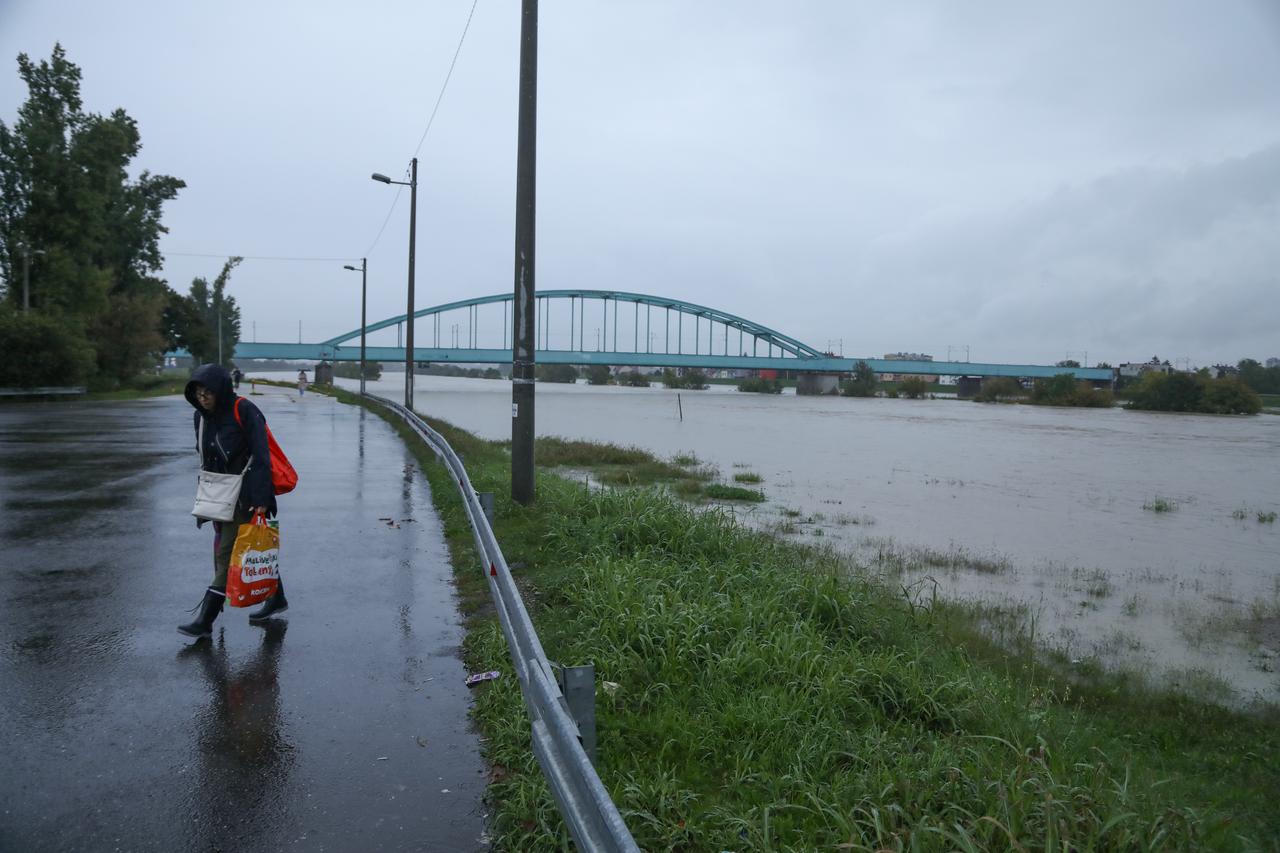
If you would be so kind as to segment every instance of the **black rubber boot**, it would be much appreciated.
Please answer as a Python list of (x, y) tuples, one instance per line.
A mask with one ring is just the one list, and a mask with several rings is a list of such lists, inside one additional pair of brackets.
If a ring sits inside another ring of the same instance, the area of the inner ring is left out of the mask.
[(261, 622), (269, 619), (275, 615), (287, 611), (288, 603), (283, 590), (283, 582), (280, 581), (276, 591), (271, 597), (266, 600), (260, 608), (250, 614), (249, 622)]
[(198, 638), (211, 636), (213, 623), (223, 608), (225, 601), (225, 591), (214, 587), (208, 587), (201, 601), (197, 607), (198, 615), (193, 622), (178, 626), (178, 632), (188, 636)]

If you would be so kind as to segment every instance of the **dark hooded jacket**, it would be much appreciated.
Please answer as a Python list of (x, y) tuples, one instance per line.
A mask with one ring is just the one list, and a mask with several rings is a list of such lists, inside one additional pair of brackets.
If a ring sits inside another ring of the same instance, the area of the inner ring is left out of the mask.
[[(253, 402), (235, 395), (231, 374), (219, 365), (205, 364), (195, 370), (185, 388), (185, 396), (195, 409), (193, 424), (199, 441), (201, 419), (204, 419), (203, 445), (200, 449), (202, 469), (219, 473), (240, 473), (252, 459), (243, 482), (237, 507), (240, 514), (252, 506), (265, 506), (269, 515), (275, 515), (277, 508), (271, 477), (271, 467), (265, 417)], [(216, 393), (216, 403), (212, 412), (204, 410), (195, 396), (196, 385), (202, 385)], [(236, 421), (234, 408), (238, 398), (240, 422)]]

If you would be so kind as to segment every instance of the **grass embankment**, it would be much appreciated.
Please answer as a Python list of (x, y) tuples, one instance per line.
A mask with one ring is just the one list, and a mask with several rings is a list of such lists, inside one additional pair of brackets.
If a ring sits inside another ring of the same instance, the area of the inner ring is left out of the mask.
[[(535, 506), (521, 507), (508, 500), (509, 456), (503, 446), (435, 422), (465, 461), (474, 486), (496, 494), (496, 531), (551, 659), (596, 665), (600, 773), (642, 850), (1113, 849), (1265, 849), (1280, 837), (1280, 718), (1233, 712), (1171, 694), (1137, 691), (1098, 670), (1070, 681), (1026, 646), (1000, 648), (978, 631), (971, 611), (939, 604), (922, 605), (862, 577), (828, 552), (794, 545), (743, 529), (720, 511), (697, 511), (652, 488), (596, 490), (542, 472)], [(445, 525), (468, 613), (467, 663), (474, 670), (498, 669), (507, 676), (476, 690), (474, 711), (493, 770), (489, 797), (496, 850), (566, 849), (569, 839), (530, 750), (529, 726), (452, 479), (406, 428), (398, 426), (422, 461)]]

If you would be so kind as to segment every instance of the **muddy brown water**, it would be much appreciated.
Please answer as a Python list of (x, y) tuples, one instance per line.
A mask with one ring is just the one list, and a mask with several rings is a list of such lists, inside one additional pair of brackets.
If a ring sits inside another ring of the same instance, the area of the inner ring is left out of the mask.
[[(716, 467), (726, 483), (737, 473), (758, 473), (767, 503), (733, 509), (745, 521), (803, 541), (827, 543), (871, 561), (888, 553), (922, 564), (892, 579), (919, 592), (983, 601), (1019, 614), (1042, 642), (1072, 657), (1143, 672), (1231, 703), (1280, 701), (1280, 640), (1274, 629), (1280, 609), (1280, 522), (1260, 522), (1256, 514), (1280, 511), (1280, 416), (1223, 417), (979, 404), (964, 401), (827, 398), (743, 394), (725, 385), (698, 392), (645, 389), (539, 384), (537, 394), (537, 434), (637, 445), (663, 456), (689, 451)], [(510, 386), (507, 382), (423, 376), (416, 381), (416, 408), (489, 439), (510, 438)], [(402, 375), (389, 374), (369, 389), (394, 399), (402, 394)], [(1149, 509), (1163, 500), (1169, 511)]]

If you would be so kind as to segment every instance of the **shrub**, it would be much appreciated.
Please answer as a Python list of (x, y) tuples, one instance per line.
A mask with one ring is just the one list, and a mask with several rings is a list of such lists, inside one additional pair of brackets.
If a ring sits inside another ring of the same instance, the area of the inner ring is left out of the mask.
[(927, 393), (928, 383), (923, 377), (915, 376), (908, 376), (901, 381), (898, 388), (900, 395), (912, 399), (917, 399), (923, 396)]
[(741, 392), (763, 393), (770, 394), (781, 394), (782, 390), (782, 385), (780, 381), (775, 379), (753, 378), (741, 380), (736, 389)]
[(606, 385), (612, 383), (612, 375), (610, 369), (607, 365), (591, 365), (586, 369), (588, 384), (593, 385)]
[(578, 377), (578, 371), (574, 366), (561, 364), (540, 364), (536, 366), (536, 379), (541, 382), (562, 383), (568, 384), (575, 383)]
[(1152, 371), (1144, 375), (1131, 392), (1130, 409), (1142, 410), (1223, 414), (1256, 414), (1262, 409), (1259, 396), (1237, 378), (1213, 379), (1206, 374), (1174, 373), (1167, 374)]
[(83, 385), (95, 366), (95, 351), (84, 338), (45, 314), (21, 313), (6, 306), (0, 308), (0, 371), (0, 387), (20, 387)]
[(841, 392), (842, 396), (859, 397), (870, 397), (875, 395), (877, 380), (875, 373), (865, 361), (859, 361), (856, 365), (851, 378), (841, 383)]
[[(334, 372), (336, 377), (358, 379), (360, 372), (360, 362), (348, 362), (344, 361), (335, 363)], [(366, 380), (376, 380), (381, 377), (382, 369), (380, 362), (366, 361)]]
[(662, 376), (662, 382), (665, 387), (675, 389), (703, 390), (709, 387), (707, 383), (705, 374), (699, 369), (687, 369), (682, 374), (678, 374), (669, 368), (664, 368)]
[(1078, 380), (1072, 373), (1062, 373), (1047, 379), (1037, 379), (1034, 383), (1029, 402), (1039, 405), (1089, 407), (1110, 407), (1115, 400), (1110, 391), (1095, 389), (1089, 382)]
[(1025, 392), (1016, 379), (1009, 377), (990, 377), (983, 380), (981, 390), (973, 399), (977, 402), (1003, 402), (1022, 397)]
[(618, 379), (619, 384), (632, 387), (650, 387), (650, 379), (636, 370), (631, 370), (619, 376)]

